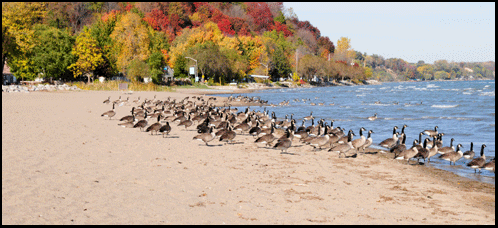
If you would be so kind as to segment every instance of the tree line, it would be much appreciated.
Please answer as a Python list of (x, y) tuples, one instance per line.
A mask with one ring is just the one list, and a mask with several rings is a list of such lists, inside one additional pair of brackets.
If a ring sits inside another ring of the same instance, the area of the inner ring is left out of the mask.
[(494, 63), (449, 63), (443, 60), (430, 64), (420, 63), (410, 64), (400, 59), (385, 59), (378, 55), (366, 55), (352, 49), (350, 39), (341, 36), (336, 45), (326, 36), (321, 35), (320, 30), (307, 21), (300, 21), (291, 8), (285, 8), (281, 2), (208, 3), (204, 2), (138, 2), (134, 3), (114, 2), (2, 2), (2, 71), (6, 62), (14, 74), (24, 80), (32, 80), (38, 77), (66, 80), (85, 79), (89, 81), (97, 76), (110, 78), (121, 73), (133, 82), (150, 76), (155, 84), (161, 84), (165, 66), (174, 69), (174, 77), (179, 78), (189, 77), (189, 68), (196, 64), (200, 74), (213, 83), (224, 84), (233, 80), (240, 81), (250, 74), (269, 75), (273, 81), (288, 77), (307, 80), (314, 78), (330, 80), (352, 80), (357, 82), (371, 78), (381, 80), (454, 78), (464, 76), (472, 71), (478, 76), (487, 77), (494, 72)]

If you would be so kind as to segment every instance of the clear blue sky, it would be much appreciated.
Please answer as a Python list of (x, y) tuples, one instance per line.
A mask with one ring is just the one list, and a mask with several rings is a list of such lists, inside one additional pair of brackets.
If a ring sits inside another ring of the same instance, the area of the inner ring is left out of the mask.
[(343, 36), (351, 39), (351, 45), (354, 50), (370, 55), (375, 54), (382, 55), (385, 59), (392, 58), (400, 58), (411, 63), (415, 63), (421, 60), (428, 63), (443, 59), (458, 62), (474, 62), (495, 61), (495, 2), (486, 3), (476, 2), (458, 3), (454, 2), (444, 3), (431, 2), (415, 3), (370, 3), (352, 2), (344, 3), (322, 2), (284, 2), (284, 8), (292, 8), (294, 12), (301, 21), (308, 21), (320, 30), (322, 36), (328, 36), (337, 47), (337, 40)]

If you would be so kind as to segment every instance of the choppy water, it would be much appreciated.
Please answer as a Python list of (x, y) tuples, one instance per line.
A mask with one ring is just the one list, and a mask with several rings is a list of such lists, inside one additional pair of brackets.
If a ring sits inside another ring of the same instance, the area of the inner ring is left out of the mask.
[[(352, 129), (357, 135), (360, 127), (375, 131), (372, 135), (374, 144), (392, 136), (392, 130), (394, 126), (399, 126), (398, 132), (404, 124), (409, 125), (405, 130), (407, 137), (406, 144), (411, 145), (414, 139), (418, 139), (420, 132), (427, 129), (433, 129), (437, 124), (439, 132), (444, 132), (443, 141), (444, 146), (449, 146), (451, 138), (455, 138), (454, 145), (463, 144), (462, 152), (470, 149), (470, 142), (474, 143), (474, 150), (478, 157), (482, 144), (486, 144), (485, 153), (487, 162), (495, 156), (495, 81), (491, 80), (485, 81), (440, 81), (418, 82), (385, 83), (379, 85), (328, 87), (262, 90), (254, 93), (242, 94), (233, 94), (234, 96), (243, 95), (250, 97), (257, 96), (271, 104), (277, 104), (283, 101), (289, 101), (289, 106), (266, 107), (270, 112), (274, 111), (278, 119), (283, 119), (286, 114), (294, 113), (297, 125), (301, 125), (302, 118), (309, 115), (311, 110), (316, 120), (323, 118), (330, 124), (330, 120), (334, 119), (334, 127), (341, 127), (347, 130)], [(474, 174), (474, 170), (465, 165), (470, 161), (463, 158), (458, 161), (455, 166), (450, 166), (448, 161), (432, 158), (430, 164), (438, 168), (451, 171), (459, 175), (495, 184), (495, 174), (491, 171), (483, 170), (481, 174)], [(370, 122), (366, 117), (373, 116), (374, 112), (378, 114), (378, 119)], [(263, 110), (263, 107), (251, 107), (251, 110)], [(305, 125), (310, 125), (312, 121), (307, 121)], [(313, 107), (310, 103), (317, 103)], [(218, 96), (231, 96), (229, 94)], [(324, 102), (323, 106), (317, 105)], [(303, 103), (302, 99), (308, 100)]]

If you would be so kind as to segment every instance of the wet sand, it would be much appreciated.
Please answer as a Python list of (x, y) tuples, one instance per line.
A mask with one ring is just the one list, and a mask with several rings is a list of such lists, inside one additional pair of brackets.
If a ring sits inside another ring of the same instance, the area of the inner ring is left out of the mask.
[[(119, 118), (129, 114), (131, 106), (116, 107), (116, 115), (112, 120), (99, 116), (113, 107), (102, 103), (110, 95), (112, 100), (129, 96), (116, 91), (78, 91), (70, 92), (2, 93), (2, 224), (495, 224), (495, 186), (467, 179), (446, 171), (392, 160), (389, 155), (370, 148), (371, 153), (354, 158), (338, 158), (337, 154), (323, 150), (314, 152), (310, 146), (302, 145), (296, 138), (287, 154), (255, 144), (252, 136), (236, 135), (237, 144), (229, 145), (213, 140), (209, 146), (192, 139), (197, 133), (194, 126), (187, 131), (172, 124), (173, 130), (168, 138), (117, 126)], [(170, 96), (179, 100), (187, 96), (204, 92), (190, 90), (174, 92), (134, 92), (130, 97), (130, 101), (139, 97), (152, 99), (154, 95), (163, 100)], [(216, 101), (223, 103), (225, 98), (220, 98)]]

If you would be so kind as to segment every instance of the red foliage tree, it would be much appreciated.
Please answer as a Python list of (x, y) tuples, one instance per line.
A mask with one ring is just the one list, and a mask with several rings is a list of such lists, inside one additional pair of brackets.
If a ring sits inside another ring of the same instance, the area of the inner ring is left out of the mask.
[(222, 32), (226, 34), (234, 36), (235, 32), (232, 28), (230, 21), (227, 19), (221, 19), (217, 24), (219, 28)]
[(272, 28), (273, 23), (273, 19), (272, 14), (266, 2), (248, 2), (247, 4), (246, 2), (248, 15), (252, 17), (254, 21), (255, 25), (254, 31), (259, 31), (257, 32), (261, 33), (265, 31), (270, 31)]
[(330, 53), (334, 53), (335, 49), (334, 43), (327, 37), (324, 37), (322, 36), (318, 38), (317, 42), (319, 46), (324, 48), (330, 52)]
[(293, 35), (292, 32), (289, 31), (286, 25), (281, 23), (277, 21), (276, 20), (274, 26), (272, 26), (272, 30), (274, 29), (278, 32), (283, 32), (285, 37), (288, 37)]

